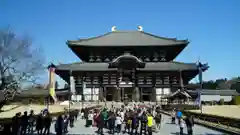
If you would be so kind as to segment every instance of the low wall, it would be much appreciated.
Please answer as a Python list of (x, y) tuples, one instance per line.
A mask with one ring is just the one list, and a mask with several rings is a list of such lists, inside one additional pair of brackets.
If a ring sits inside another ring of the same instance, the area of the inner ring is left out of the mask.
[(229, 127), (239, 128), (240, 126), (240, 119), (238, 118), (234, 118), (223, 116), (214, 115), (210, 114), (199, 113), (187, 111), (184, 111), (185, 114), (188, 113), (192, 115), (193, 117), (194, 115), (194, 118), (205, 121), (210, 121), (208, 122), (216, 123), (228, 126), (228, 127), (231, 126)]
[[(240, 119), (231, 118), (219, 116), (205, 114), (195, 113), (187, 111), (183, 111), (183, 115), (185, 115), (187, 113), (192, 114), (194, 118), (194, 122), (199, 125), (201, 125), (212, 129), (226, 133), (233, 135), (240, 135)], [(171, 116), (171, 112), (163, 110), (159, 111), (163, 114), (170, 116)]]

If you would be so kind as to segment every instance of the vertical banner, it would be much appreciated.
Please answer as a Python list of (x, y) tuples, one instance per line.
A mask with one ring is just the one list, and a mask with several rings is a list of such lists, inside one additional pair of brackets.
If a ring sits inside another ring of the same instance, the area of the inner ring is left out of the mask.
[(70, 92), (75, 95), (76, 93), (75, 84), (75, 80), (73, 76), (70, 76)]
[(57, 99), (55, 91), (55, 68), (51, 67), (49, 69), (49, 94), (53, 99), (56, 103)]

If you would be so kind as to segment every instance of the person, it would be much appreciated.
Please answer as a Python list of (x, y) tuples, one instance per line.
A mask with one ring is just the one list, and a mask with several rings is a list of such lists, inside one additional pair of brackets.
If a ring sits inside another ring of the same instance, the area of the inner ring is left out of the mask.
[(114, 134), (115, 118), (115, 114), (112, 112), (111, 111), (108, 119), (109, 130), (110, 134)]
[(147, 122), (148, 122), (147, 117), (145, 111), (142, 113), (141, 120), (141, 122), (140, 135), (142, 135), (143, 130), (144, 132), (145, 135), (147, 134), (146, 130)]
[(175, 121), (176, 114), (174, 109), (171, 114), (172, 120), (171, 119), (172, 124), (177, 124), (175, 123), (176, 119)]
[(91, 110), (88, 115), (88, 124), (87, 125), (91, 127), (92, 127), (93, 121), (93, 114)]
[(179, 110), (177, 110), (177, 114), (178, 124), (180, 124), (180, 118), (182, 118), (182, 112)]
[(135, 113), (132, 113), (131, 120), (132, 121), (131, 124), (131, 133), (129, 134), (133, 135), (134, 130), (135, 131), (135, 135), (136, 133), (137, 135), (138, 123), (137, 117)]
[(37, 134), (40, 135), (42, 135), (43, 125), (43, 118), (42, 113), (40, 113), (37, 118), (36, 125)]
[(193, 135), (193, 131), (192, 127), (194, 126), (194, 119), (192, 115), (188, 114), (187, 115), (185, 121), (187, 129), (188, 135)]
[(97, 117), (98, 133), (101, 135), (103, 135), (103, 130), (105, 123), (103, 112), (101, 111), (99, 115)]
[(69, 118), (70, 117), (66, 114), (62, 116), (63, 118), (63, 132), (66, 133), (68, 132), (68, 128)]
[(184, 121), (182, 117), (180, 117), (179, 120), (179, 125), (180, 131), (180, 135), (183, 135), (183, 130), (185, 126), (185, 125)]
[(34, 111), (32, 110), (30, 110), (30, 113), (28, 117), (29, 117), (28, 124), (28, 133), (33, 134), (33, 129), (35, 120)]
[(45, 135), (49, 135), (50, 131), (51, 123), (52, 123), (52, 119), (48, 111), (46, 112), (45, 113), (45, 117), (44, 115), (43, 121), (44, 125), (43, 126), (44, 130), (43, 134)]
[(70, 111), (69, 118), (70, 126), (71, 128), (75, 126), (74, 125), (75, 113), (77, 112), (73, 111), (71, 113)]
[[(6, 123), (5, 125), (4, 123), (4, 128), (2, 133), (4, 134), (2, 135), (12, 135), (11, 128), (11, 124), (10, 123)], [(0, 131), (0, 133), (1, 133), (1, 132)]]
[(119, 135), (121, 131), (121, 126), (123, 121), (120, 115), (121, 114), (117, 114), (117, 116), (115, 122), (116, 131)]
[(155, 119), (156, 127), (156, 131), (159, 131), (161, 127), (162, 116), (161, 113), (157, 113), (154, 119)]
[(28, 124), (28, 116), (27, 111), (25, 111), (23, 116), (21, 118), (21, 127), (22, 125), (21, 131), (21, 135), (26, 135), (26, 132)]
[(147, 117), (147, 123), (148, 131), (148, 135), (152, 135), (153, 119), (153, 115), (149, 113)]
[(64, 123), (63, 125), (63, 119), (62, 115), (59, 115), (55, 124), (55, 127), (56, 135), (63, 135), (63, 127)]

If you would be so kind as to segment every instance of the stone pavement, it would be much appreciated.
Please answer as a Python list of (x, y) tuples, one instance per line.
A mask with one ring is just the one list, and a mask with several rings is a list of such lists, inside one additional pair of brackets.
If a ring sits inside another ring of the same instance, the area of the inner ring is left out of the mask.
[[(91, 128), (86, 128), (84, 125), (84, 120), (78, 120), (77, 122), (76, 120), (75, 127), (73, 128), (69, 128), (69, 133), (66, 135), (96, 135), (95, 131), (98, 130), (95, 127)], [(163, 121), (161, 131), (157, 133), (153, 133), (153, 135), (178, 135), (179, 133), (179, 129), (177, 125), (170, 124), (171, 119), (169, 118), (171, 117), (167, 116), (163, 115)], [(194, 128), (194, 135), (224, 135), (224, 134), (204, 127), (203, 126), (195, 125)], [(55, 134), (54, 130), (54, 126), (52, 126), (51, 131), (52, 134)], [(107, 135), (108, 135), (107, 131), (106, 129), (104, 134)], [(186, 133), (187, 132), (185, 128), (184, 133)], [(52, 125), (54, 125), (53, 123)]]

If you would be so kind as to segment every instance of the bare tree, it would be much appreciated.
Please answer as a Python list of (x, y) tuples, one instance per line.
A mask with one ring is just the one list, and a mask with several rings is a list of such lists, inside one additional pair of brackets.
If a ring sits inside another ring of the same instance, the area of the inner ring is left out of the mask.
[(38, 78), (38, 75), (44, 71), (44, 58), (42, 54), (42, 50), (38, 47), (34, 46), (34, 45), (29, 37), (21, 37), (19, 36), (14, 32), (10, 29), (0, 29), (0, 88), (1, 92), (3, 92), (5, 96), (5, 100), (7, 100), (11, 99), (15, 95), (17, 90), (19, 89), (21, 84), (26, 83), (35, 83)]

